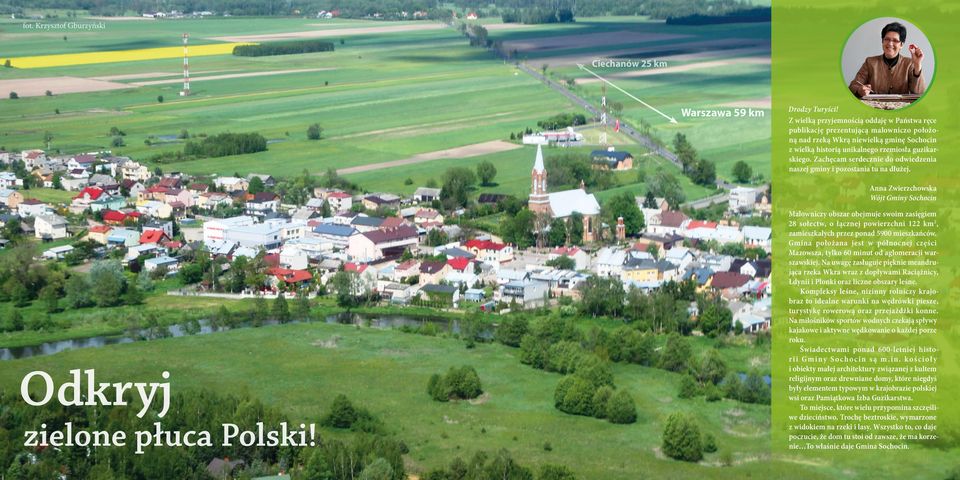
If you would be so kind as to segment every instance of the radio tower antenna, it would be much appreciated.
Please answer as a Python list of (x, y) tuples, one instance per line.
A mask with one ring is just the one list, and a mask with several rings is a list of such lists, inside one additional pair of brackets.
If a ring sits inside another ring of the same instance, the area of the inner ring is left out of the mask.
[(606, 85), (602, 83), (601, 88), (601, 111), (600, 122), (602, 125), (602, 129), (599, 138), (599, 143), (603, 145), (608, 145), (607, 130), (607, 108), (606, 89)]
[(188, 39), (189, 35), (186, 33), (182, 33), (183, 47), (183, 88), (179, 95), (186, 96), (190, 94), (189, 74), (188, 53)]

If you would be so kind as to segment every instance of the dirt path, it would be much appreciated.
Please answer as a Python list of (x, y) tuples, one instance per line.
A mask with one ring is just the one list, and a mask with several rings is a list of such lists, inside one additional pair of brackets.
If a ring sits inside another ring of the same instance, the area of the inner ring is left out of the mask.
[(47, 90), (51, 91), (53, 95), (72, 93), (79, 93), (131, 88), (129, 84), (118, 83), (84, 78), (64, 76), (58, 77), (30, 78), (10, 80), (0, 80), (0, 98), (7, 98), (10, 92), (16, 92), (19, 97), (44, 96)]
[(445, 24), (429, 22), (408, 25), (404, 25), (369, 27), (331, 29), (271, 34), (212, 37), (210, 39), (231, 42), (258, 42), (278, 40), (290, 40), (350, 36), (414, 31), (433, 30), (447, 28)]
[(523, 146), (499, 140), (486, 142), (416, 155), (405, 159), (345, 168), (336, 170), (338, 174), (342, 175), (415, 164), (442, 159), (453, 159), (466, 158), (522, 148)]
[[(176, 72), (152, 72), (128, 74), (124, 74), (92, 77), (86, 77), (95, 80), (109, 81), (120, 80), (132, 80), (144, 78), (160, 78), (167, 77), (182, 76), (182, 71)], [(238, 71), (236, 70), (214, 70), (210, 71), (194, 71), (193, 74), (198, 74), (200, 75), (214, 73), (219, 73), (233, 71)]]
[[(189, 81), (193, 82), (209, 80), (217, 80), (239, 78), (279, 75), (283, 74), (315, 72), (320, 71), (333, 70), (336, 68), (315, 68), (311, 69), (279, 70), (272, 71), (256, 72), (217, 75), (202, 77), (191, 77)], [(183, 78), (175, 78), (173, 79), (159, 80), (139, 82), (131, 82), (129, 85), (144, 86), (181, 83)]]

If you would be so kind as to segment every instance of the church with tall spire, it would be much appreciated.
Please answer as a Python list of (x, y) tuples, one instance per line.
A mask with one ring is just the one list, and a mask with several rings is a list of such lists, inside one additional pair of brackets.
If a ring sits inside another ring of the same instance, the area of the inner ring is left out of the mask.
[(566, 219), (576, 212), (581, 214), (583, 218), (583, 242), (591, 242), (595, 240), (599, 223), (600, 206), (593, 194), (588, 194), (582, 181), (580, 188), (571, 190), (548, 193), (547, 180), (547, 172), (543, 159), (542, 146), (538, 144), (535, 161), (531, 174), (531, 192), (529, 196), (528, 205), (529, 210), (535, 213), (547, 215), (553, 219), (559, 218)]

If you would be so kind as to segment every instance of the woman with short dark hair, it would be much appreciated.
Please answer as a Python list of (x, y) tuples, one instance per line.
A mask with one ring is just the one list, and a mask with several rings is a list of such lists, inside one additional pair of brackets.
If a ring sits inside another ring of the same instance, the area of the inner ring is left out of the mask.
[(869, 94), (922, 94), (925, 90), (925, 83), (922, 71), (923, 52), (919, 47), (913, 44), (909, 44), (910, 57), (899, 55), (907, 36), (906, 28), (898, 22), (893, 22), (885, 26), (881, 31), (882, 47), (883, 54), (867, 58), (849, 86), (850, 90), (859, 98)]

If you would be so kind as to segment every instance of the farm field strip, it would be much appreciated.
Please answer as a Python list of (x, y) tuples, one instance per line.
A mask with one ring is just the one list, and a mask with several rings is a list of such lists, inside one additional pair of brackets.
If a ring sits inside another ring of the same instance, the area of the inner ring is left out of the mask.
[[(335, 70), (334, 66), (324, 68), (283, 70), (237, 73), (207, 76), (190, 77), (191, 82), (253, 77), (313, 72)], [(131, 82), (130, 85), (141, 86), (172, 84), (182, 83), (182, 79), (167, 79), (165, 80), (157, 80), (137, 82)]]
[(443, 29), (448, 28), (445, 24), (424, 21), (412, 24), (374, 27), (362, 27), (320, 30), (315, 30), (270, 34), (213, 37), (210, 39), (228, 42), (255, 42), (320, 38), (339, 37), (359, 35), (394, 33)]
[[(13, 67), (22, 69), (26, 69), (123, 62), (153, 59), (182, 58), (184, 49), (180, 47), (164, 47), (158, 48), (66, 54), (45, 55), (25, 57), (15, 57), (10, 59)], [(189, 56), (194, 57), (231, 54), (234, 47), (250, 43), (225, 43), (223, 44), (197, 45), (189, 46)]]

